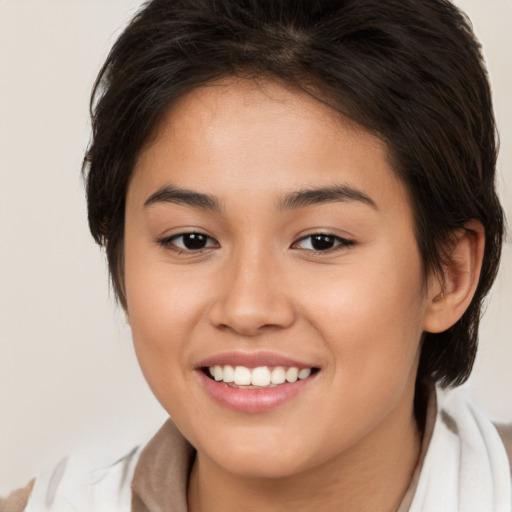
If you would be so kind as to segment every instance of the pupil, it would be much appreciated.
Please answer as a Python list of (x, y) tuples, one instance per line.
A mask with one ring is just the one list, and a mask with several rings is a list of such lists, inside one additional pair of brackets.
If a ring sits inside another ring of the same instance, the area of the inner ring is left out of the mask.
[(183, 243), (187, 249), (195, 250), (204, 248), (206, 244), (207, 238), (206, 236), (201, 234), (195, 233), (191, 233), (183, 236)]
[(331, 249), (334, 245), (334, 239), (332, 236), (324, 235), (314, 235), (312, 238), (312, 245), (315, 250), (326, 250)]

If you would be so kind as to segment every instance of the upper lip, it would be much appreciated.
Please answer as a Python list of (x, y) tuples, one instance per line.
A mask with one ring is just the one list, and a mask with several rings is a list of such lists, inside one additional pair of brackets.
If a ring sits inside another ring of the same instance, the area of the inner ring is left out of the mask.
[(220, 353), (207, 358), (201, 361), (197, 366), (199, 368), (209, 367), (218, 365), (245, 366), (243, 367), (254, 368), (264, 366), (273, 366), (296, 367), (300, 369), (305, 368), (313, 368), (316, 366), (309, 363), (291, 358), (287, 356), (271, 352), (250, 352), (232, 351), (230, 352)]

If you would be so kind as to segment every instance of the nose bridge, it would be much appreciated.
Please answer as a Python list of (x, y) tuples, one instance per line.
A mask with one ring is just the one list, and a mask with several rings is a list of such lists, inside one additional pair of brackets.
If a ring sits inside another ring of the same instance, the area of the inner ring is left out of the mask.
[(221, 277), (223, 283), (211, 311), (211, 318), (213, 323), (218, 326), (227, 327), (241, 334), (248, 335), (258, 334), (264, 328), (282, 328), (287, 327), (293, 322), (294, 316), (292, 304), (287, 295), (280, 270), (279, 259), (273, 249), (253, 239), (252, 243), (236, 249), (226, 263), (225, 271)]

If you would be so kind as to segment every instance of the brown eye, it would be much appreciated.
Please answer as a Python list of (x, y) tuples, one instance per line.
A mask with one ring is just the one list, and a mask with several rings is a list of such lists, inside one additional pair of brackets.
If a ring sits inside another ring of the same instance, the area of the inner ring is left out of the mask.
[(335, 237), (327, 235), (315, 235), (311, 237), (311, 244), (314, 250), (322, 251), (332, 249), (335, 245), (336, 241)]
[(323, 252), (334, 250), (352, 245), (353, 245), (353, 242), (334, 235), (329, 234), (317, 233), (302, 238), (294, 244), (297, 248), (310, 251)]
[(209, 236), (202, 233), (194, 232), (187, 233), (181, 233), (159, 241), (161, 245), (177, 250), (186, 251), (198, 251), (207, 248), (218, 246), (217, 242)]

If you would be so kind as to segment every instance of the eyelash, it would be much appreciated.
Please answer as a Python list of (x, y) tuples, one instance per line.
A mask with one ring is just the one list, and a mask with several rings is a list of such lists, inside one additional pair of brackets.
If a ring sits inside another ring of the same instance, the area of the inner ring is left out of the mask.
[[(218, 241), (203, 233), (191, 231), (177, 234), (157, 240), (158, 244), (179, 254), (190, 254), (194, 253), (198, 254), (209, 249), (219, 247)], [(301, 249), (298, 244), (307, 240), (310, 241), (311, 248), (301, 248), (305, 251), (313, 252), (317, 254), (325, 254), (339, 251), (347, 248), (353, 246), (356, 242), (328, 233), (318, 232), (302, 237), (291, 245), (291, 249)], [(200, 238), (206, 239), (206, 243), (211, 245), (194, 249), (176, 246), (176, 240), (182, 239), (186, 236), (196, 236)], [(324, 250), (316, 249), (311, 245), (315, 237), (320, 241), (334, 244), (335, 245)]]
[[(203, 233), (199, 232), (192, 231), (190, 232), (186, 232), (159, 239), (156, 241), (163, 247), (172, 250), (179, 254), (186, 253), (200, 253), (212, 247), (217, 247), (220, 245), (213, 238)], [(180, 247), (176, 245), (176, 240), (177, 240), (186, 236), (195, 236), (207, 239), (207, 244), (212, 241), (215, 243), (212, 245), (203, 247), (196, 249), (192, 249), (185, 247)]]
[(335, 244), (333, 247), (327, 248), (324, 250), (315, 249), (314, 247), (305, 249), (302, 250), (311, 251), (320, 254), (330, 253), (345, 249), (355, 244), (355, 242), (351, 240), (328, 233), (324, 233), (320, 232), (310, 234), (301, 238), (292, 244), (292, 248), (302, 242), (310, 239), (310, 245), (312, 245), (313, 239), (317, 237), (317, 241), (329, 239), (329, 241)]

